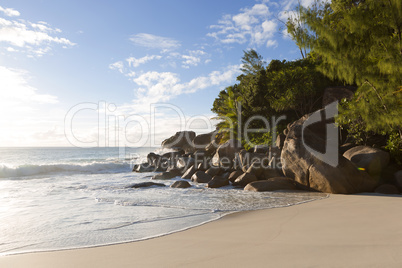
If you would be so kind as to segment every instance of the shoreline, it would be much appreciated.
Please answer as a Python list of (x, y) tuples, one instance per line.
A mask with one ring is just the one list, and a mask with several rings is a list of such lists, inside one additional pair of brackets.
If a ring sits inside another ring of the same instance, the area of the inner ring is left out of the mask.
[(113, 267), (145, 266), (150, 267), (165, 266), (172, 267), (192, 265), (197, 267), (238, 265), (269, 266), (330, 266), (401, 267), (402, 261), (399, 257), (402, 247), (402, 229), (400, 223), (402, 219), (402, 198), (398, 196), (389, 196), (370, 194), (363, 195), (334, 195), (311, 202), (285, 207), (240, 212), (227, 215), (217, 220), (171, 234), (139, 241), (76, 249), (17, 254), (0, 256), (0, 266), (5, 267)]
[[(267, 210), (280, 208), (284, 208), (293, 206), (302, 205), (311, 202), (320, 201), (320, 200), (329, 198), (332, 195), (327, 193), (325, 197), (323, 192), (323, 196), (319, 198), (302, 201), (295, 203), (274, 207), (262, 208), (256, 208), (251, 210), (233, 211), (228, 211), (223, 213), (217, 218), (208, 220), (192, 226), (187, 227), (167, 233), (159, 234), (154, 236), (146, 237), (134, 240), (130, 240), (118, 242), (113, 242), (104, 244), (83, 246), (69, 248), (47, 249), (32, 251), (13, 252), (7, 253), (8, 252), (0, 253), (0, 257), (20, 255), (30, 254), (45, 253), (49, 253), (62, 251), (66, 251), (86, 249), (96, 248), (108, 246), (121, 245), (139, 242), (158, 238), (189, 230), (195, 228), (208, 224), (212, 222), (218, 221), (225, 217), (229, 216), (233, 214), (243, 213), (263, 210)], [(289, 191), (276, 191), (286, 193)], [(302, 193), (307, 193), (309, 192), (299, 191)], [(290, 191), (289, 193), (299, 193)]]

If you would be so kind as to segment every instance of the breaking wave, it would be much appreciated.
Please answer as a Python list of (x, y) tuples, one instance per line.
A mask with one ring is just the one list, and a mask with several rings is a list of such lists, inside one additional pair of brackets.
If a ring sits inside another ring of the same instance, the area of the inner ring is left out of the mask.
[(58, 164), (28, 165), (22, 165), (15, 167), (11, 167), (4, 165), (0, 165), (0, 178), (13, 178), (26, 177), (40, 175), (45, 175), (49, 174), (53, 175), (60, 174), (69, 174), (84, 173), (89, 174), (112, 173), (117, 173), (126, 172), (130, 170), (130, 163), (118, 162), (93, 162), (95, 163), (79, 164), (64, 163)]

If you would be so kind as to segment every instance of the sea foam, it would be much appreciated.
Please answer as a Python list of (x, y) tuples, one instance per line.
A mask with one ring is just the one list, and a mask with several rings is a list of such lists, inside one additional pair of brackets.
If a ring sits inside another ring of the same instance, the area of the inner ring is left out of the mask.
[(0, 165), (0, 178), (15, 178), (31, 176), (40, 175), (46, 175), (50, 174), (52, 175), (69, 173), (70, 174), (86, 173), (87, 174), (112, 173), (127, 172), (130, 168), (130, 163), (102, 162), (94, 162), (96, 163), (80, 164), (74, 164), (68, 163), (54, 164), (32, 165), (21, 165), (14, 167), (10, 167), (6, 165)]

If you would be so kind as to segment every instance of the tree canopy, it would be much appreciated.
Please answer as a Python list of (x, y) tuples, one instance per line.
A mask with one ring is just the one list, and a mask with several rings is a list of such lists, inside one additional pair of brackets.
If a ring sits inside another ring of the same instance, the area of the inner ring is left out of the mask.
[[(223, 90), (215, 100), (212, 109), (222, 120), (217, 127), (223, 132), (235, 132), (240, 139), (244, 139), (244, 126), (252, 118), (269, 118), (273, 116), (286, 115), (288, 123), (319, 108), (325, 87), (340, 85), (357, 87), (352, 100), (343, 100), (340, 105), (337, 121), (342, 128), (347, 129), (354, 143), (362, 143), (366, 141), (358, 137), (380, 135), (388, 140), (387, 148), (393, 153), (394, 157), (402, 162), (402, 0), (332, 0), (331, 2), (315, 0), (309, 8), (305, 8), (300, 5), (287, 22), (287, 30), (301, 51), (302, 59), (291, 61), (273, 60), (267, 65), (261, 56), (254, 50), (244, 51), (242, 73), (238, 78), (238, 83)], [(255, 120), (247, 127), (260, 128), (261, 132), (255, 133), (254, 140), (266, 144), (274, 130), (264, 130), (264, 120)]]
[(341, 108), (340, 115), (340, 123), (350, 123), (357, 118), (362, 121), (365, 130), (380, 133), (389, 133), (396, 130), (401, 131), (402, 121), (402, 37), (402, 2), (398, 0), (389, 0), (385, 1), (373, 0), (356, 1), (350, 0), (334, 0), (329, 4), (322, 5), (320, 9), (304, 9), (304, 18), (309, 27), (316, 35), (316, 39), (310, 43), (311, 48), (322, 60), (320, 70), (329, 77), (339, 79), (348, 84), (355, 84), (359, 87), (353, 100), (344, 104)]

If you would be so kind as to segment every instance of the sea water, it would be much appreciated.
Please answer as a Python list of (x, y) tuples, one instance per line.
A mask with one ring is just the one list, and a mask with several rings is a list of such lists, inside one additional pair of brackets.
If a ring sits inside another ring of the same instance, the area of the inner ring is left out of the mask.
[(204, 184), (194, 184), (192, 188), (178, 189), (168, 187), (179, 177), (168, 181), (155, 181), (167, 185), (167, 187), (129, 188), (130, 184), (148, 181), (154, 173), (131, 173), (132, 165), (142, 161), (150, 151), (160, 152), (154, 148), (125, 148), (123, 154), (120, 148), (0, 148), (0, 254), (8, 254), (95, 246), (134, 241), (155, 237), (190, 228), (219, 218), (226, 214), (241, 211), (288, 206), (324, 198), (326, 194), (312, 193), (302, 193), (268, 192), (262, 193), (248, 192), (228, 186), (218, 189), (207, 189)]

